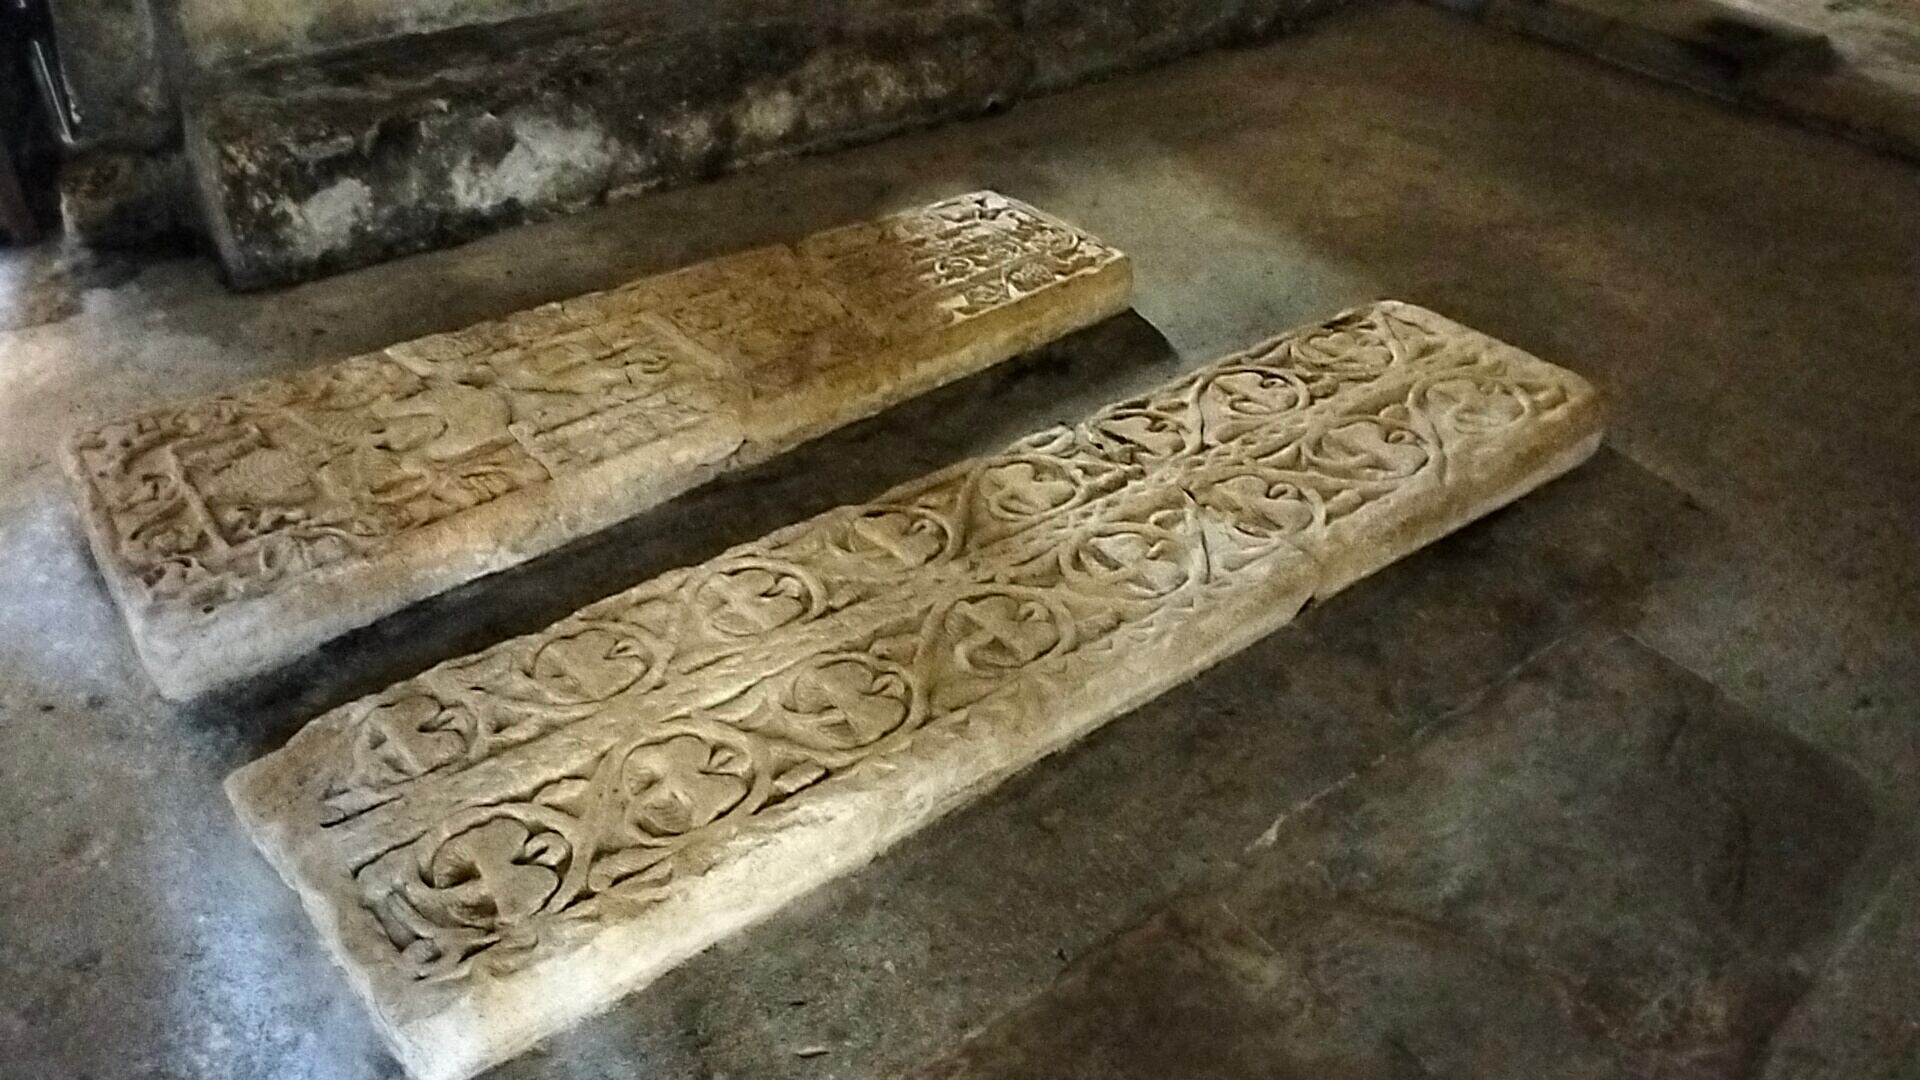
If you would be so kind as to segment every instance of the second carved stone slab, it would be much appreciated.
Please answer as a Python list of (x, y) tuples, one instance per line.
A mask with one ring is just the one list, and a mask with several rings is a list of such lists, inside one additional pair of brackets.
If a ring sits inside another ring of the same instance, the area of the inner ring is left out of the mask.
[(81, 434), (67, 454), (92, 550), (152, 678), (165, 696), (182, 699), (282, 664), (340, 634), (427, 597), (611, 525), (724, 472), (764, 460), (825, 432), (1118, 313), (1128, 302), (1131, 272), (1123, 255), (1083, 232), (1016, 201), (985, 191), (783, 245), (733, 255), (451, 333), (429, 336), (299, 376), (259, 382), (209, 400), (144, 413)]

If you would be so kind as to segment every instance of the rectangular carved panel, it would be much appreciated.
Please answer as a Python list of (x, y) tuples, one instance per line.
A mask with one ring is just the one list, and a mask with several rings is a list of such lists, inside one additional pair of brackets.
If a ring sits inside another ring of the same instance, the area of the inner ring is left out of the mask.
[(79, 435), (67, 454), (95, 557), (126, 617), (141, 656), (163, 694), (179, 699), (268, 668), (400, 607), (596, 531), (726, 471), (758, 462), (825, 432), (1115, 314), (1127, 304), (1131, 273), (1123, 255), (1083, 232), (1013, 200), (984, 191), (780, 246), (755, 250), (453, 332), (429, 336), (302, 375), (254, 383), (214, 399), (147, 412)]
[(433, 1080), (470, 1076), (644, 984), (689, 955), (876, 853), (1021, 768), (1290, 621), (1300, 609), (1575, 466), (1599, 445), (1603, 409), (1582, 379), (1421, 309), (1388, 301), (1276, 339), (1141, 397), (894, 490), (871, 504), (843, 507), (595, 604), (545, 630), (444, 665), (314, 720), (283, 749), (234, 774), (228, 790), (252, 836), (296, 890), (411, 1073)]

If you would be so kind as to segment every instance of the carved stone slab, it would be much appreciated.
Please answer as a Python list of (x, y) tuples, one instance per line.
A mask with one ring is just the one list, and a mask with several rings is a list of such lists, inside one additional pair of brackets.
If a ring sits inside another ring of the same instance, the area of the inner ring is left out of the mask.
[(235, 773), (228, 790), (247, 828), (303, 901), (412, 1075), (433, 1080), (466, 1077), (634, 990), (693, 953), (873, 855), (1027, 765), (1290, 621), (1300, 609), (1575, 466), (1599, 445), (1603, 415), (1596, 393), (1580, 378), (1421, 309), (1389, 301), (1274, 340), (1147, 395), (900, 488), (868, 505), (843, 507), (591, 606), (543, 631), (458, 660), (314, 720), (283, 749)]
[(1125, 256), (1079, 230), (1007, 197), (984, 191), (787, 245), (754, 250), (450, 333), (429, 336), (298, 376), (254, 383), (217, 398), (130, 417), (74, 438), (67, 454), (95, 557), (126, 617), (143, 661), (165, 695), (180, 699), (276, 665), (396, 609), (605, 527), (726, 471), (763, 460), (818, 435), (1108, 317), (1126, 306), (1132, 277)]

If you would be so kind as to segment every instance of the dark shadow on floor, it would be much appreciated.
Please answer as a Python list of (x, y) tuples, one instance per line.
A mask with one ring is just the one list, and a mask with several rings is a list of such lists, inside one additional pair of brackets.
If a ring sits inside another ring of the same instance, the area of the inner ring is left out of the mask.
[(1073, 965), (1051, 989), (916, 1077), (920, 1080), (1241, 1080), (1257, 1077), (1338, 1077), (1342, 1080), (1614, 1080), (1619, 1077), (1738, 1080), (1753, 1076), (1770, 1040), (1828, 958), (1853, 896), (1878, 884), (1866, 857), (1878, 828), (1865, 782), (1829, 756), (1744, 715), (1709, 685), (1622, 635), (1585, 631), (1534, 658), (1414, 749), (1283, 824), (1224, 884), (1186, 896)]

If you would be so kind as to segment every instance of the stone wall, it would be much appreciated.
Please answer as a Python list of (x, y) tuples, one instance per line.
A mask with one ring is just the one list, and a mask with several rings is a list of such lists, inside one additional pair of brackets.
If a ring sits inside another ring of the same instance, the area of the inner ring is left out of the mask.
[(515, 222), (715, 175), (744, 165), (881, 138), (896, 131), (990, 111), (1104, 75), (1274, 33), (1350, 0), (52, 0), (87, 133), (63, 185), (70, 226), (90, 244), (135, 245), (185, 224), (212, 240), (232, 281), (242, 287), (298, 280), (470, 238)]
[(649, 0), (613, 4), (369, 45), (315, 60), (291, 59), (254, 67), (196, 89), (187, 107), (187, 145), (209, 227), (231, 280), (240, 288), (289, 282), (467, 239), (509, 224), (713, 176), (742, 166), (874, 140), (905, 129), (986, 113), (1041, 93), (1214, 46), (1260, 38), (1345, 2), (1342, 0)]
[(178, 19), (184, 44), (198, 67), (213, 68), (267, 58), (292, 56), (388, 38), (490, 23), (578, 7), (586, 0), (177, 0)]

